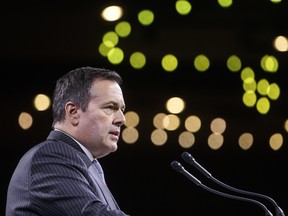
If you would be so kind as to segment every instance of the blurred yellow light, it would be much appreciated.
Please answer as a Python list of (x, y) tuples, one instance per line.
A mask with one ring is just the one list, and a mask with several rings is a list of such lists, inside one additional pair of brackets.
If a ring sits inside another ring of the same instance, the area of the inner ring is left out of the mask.
[(136, 128), (132, 127), (129, 127), (125, 128), (122, 132), (122, 137), (123, 141), (124, 141), (128, 144), (132, 144), (136, 142), (138, 140), (139, 136), (139, 134)]
[(226, 127), (226, 123), (224, 119), (220, 118), (216, 118), (211, 122), (210, 127), (212, 132), (214, 133), (221, 134), (225, 131)]
[(107, 7), (101, 12), (101, 16), (104, 20), (109, 21), (114, 21), (118, 20), (122, 17), (123, 13), (123, 9), (119, 6), (110, 6), (108, 7)]
[(274, 43), (274, 47), (277, 51), (282, 52), (287, 52), (288, 50), (288, 38), (283, 36), (279, 36), (275, 38)]
[(138, 114), (137, 113), (133, 111), (128, 111), (130, 112), (126, 112), (125, 115), (126, 120), (125, 125), (128, 127), (136, 127), (139, 123), (140, 119)]
[(185, 127), (187, 131), (192, 132), (196, 132), (200, 130), (201, 126), (201, 122), (200, 118), (194, 115), (191, 116), (190, 115), (187, 119), (186, 117), (185, 123)]
[(180, 113), (184, 110), (185, 106), (185, 103), (183, 99), (179, 97), (173, 97), (169, 99), (166, 103), (166, 109), (171, 113), (176, 114)]
[(275, 150), (275, 151), (280, 149), (283, 144), (283, 137), (280, 133), (276, 133), (272, 135), (269, 140), (269, 144), (272, 149)]
[(181, 133), (178, 138), (178, 141), (181, 147), (185, 148), (189, 148), (194, 145), (195, 141), (195, 137), (191, 132), (185, 131)]
[(284, 124), (284, 129), (287, 133), (288, 131), (288, 119), (287, 119)]
[(252, 134), (248, 133), (244, 133), (239, 137), (238, 142), (240, 147), (244, 150), (248, 150), (250, 147), (251, 149), (251, 147), (253, 143), (253, 138)]
[(34, 104), (35, 108), (39, 111), (44, 111), (48, 109), (50, 107), (51, 103), (50, 98), (46, 95), (42, 94), (38, 94), (34, 99)]
[(171, 114), (167, 115), (166, 115), (163, 120), (163, 124), (165, 129), (171, 131), (175, 130), (179, 127), (180, 123), (180, 120), (178, 116)]
[(208, 144), (211, 149), (216, 150), (220, 148), (222, 147), (220, 146), (222, 146), (224, 142), (224, 138), (222, 134), (214, 133), (212, 133), (208, 138)]
[(167, 141), (168, 136), (167, 135), (166, 131), (165, 131), (161, 129), (156, 129), (152, 132), (151, 136), (151, 140), (153, 144), (157, 146), (161, 146), (165, 144)]
[(25, 130), (29, 129), (32, 126), (33, 120), (32, 116), (28, 113), (27, 112), (24, 112), (20, 113), (20, 114), (18, 118), (18, 122), (20, 127)]
[(158, 129), (164, 129), (164, 127), (163, 122), (166, 115), (167, 114), (162, 113), (158, 113), (158, 114), (154, 116), (153, 121), (153, 125)]

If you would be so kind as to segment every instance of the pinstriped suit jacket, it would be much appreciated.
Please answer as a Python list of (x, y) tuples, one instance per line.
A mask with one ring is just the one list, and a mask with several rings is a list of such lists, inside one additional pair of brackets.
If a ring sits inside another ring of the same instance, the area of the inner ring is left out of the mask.
[(58, 131), (51, 131), (47, 139), (31, 149), (22, 157), (13, 174), (8, 187), (6, 209), (6, 216), (24, 215), (25, 216), (39, 215), (44, 216), (62, 216), (66, 215), (73, 216), (75, 215), (96, 216), (122, 216), (126, 215), (120, 209), (109, 190), (102, 182), (92, 163), (76, 142), (68, 136)]

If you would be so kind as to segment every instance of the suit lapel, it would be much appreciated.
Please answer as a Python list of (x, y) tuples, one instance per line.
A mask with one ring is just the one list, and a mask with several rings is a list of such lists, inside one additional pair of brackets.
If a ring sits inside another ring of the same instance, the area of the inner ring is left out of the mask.
[(93, 179), (95, 183), (100, 190), (101, 194), (99, 193), (100, 198), (105, 202), (112, 208), (110, 209), (119, 209), (119, 207), (108, 187), (104, 183), (100, 176), (97, 172), (95, 167), (93, 167), (93, 165), (89, 158), (84, 152), (80, 146), (70, 137), (64, 133), (54, 130), (52, 131), (51, 131), (47, 139), (49, 139), (61, 141), (69, 145), (74, 148), (76, 153), (80, 156), (85, 163), (87, 168)]
[(103, 197), (108, 205), (112, 208), (110, 209), (117, 209), (119, 208), (111, 193), (109, 189), (105, 184), (102, 179), (98, 172), (97, 171), (95, 167), (94, 168), (92, 162), (91, 165), (88, 169), (88, 170), (92, 176), (95, 181), (96, 184), (102, 193)]

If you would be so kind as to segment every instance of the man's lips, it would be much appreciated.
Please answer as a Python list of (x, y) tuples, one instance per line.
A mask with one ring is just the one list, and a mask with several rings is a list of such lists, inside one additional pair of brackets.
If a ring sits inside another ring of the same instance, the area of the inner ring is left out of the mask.
[(119, 137), (120, 133), (119, 131), (112, 131), (108, 133), (111, 134), (115, 136)]

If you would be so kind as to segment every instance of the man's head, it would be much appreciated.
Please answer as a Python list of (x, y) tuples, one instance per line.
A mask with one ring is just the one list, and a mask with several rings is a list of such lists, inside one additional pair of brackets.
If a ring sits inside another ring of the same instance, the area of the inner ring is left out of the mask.
[(69, 134), (90, 150), (94, 157), (102, 157), (117, 149), (117, 144), (120, 134), (120, 128), (125, 122), (125, 118), (124, 114), (125, 104), (121, 87), (122, 79), (117, 72), (104, 69), (88, 67), (82, 67), (69, 72), (59, 79), (57, 81), (53, 97), (53, 104), (52, 108), (53, 112), (53, 122), (52, 126), (61, 130)]

